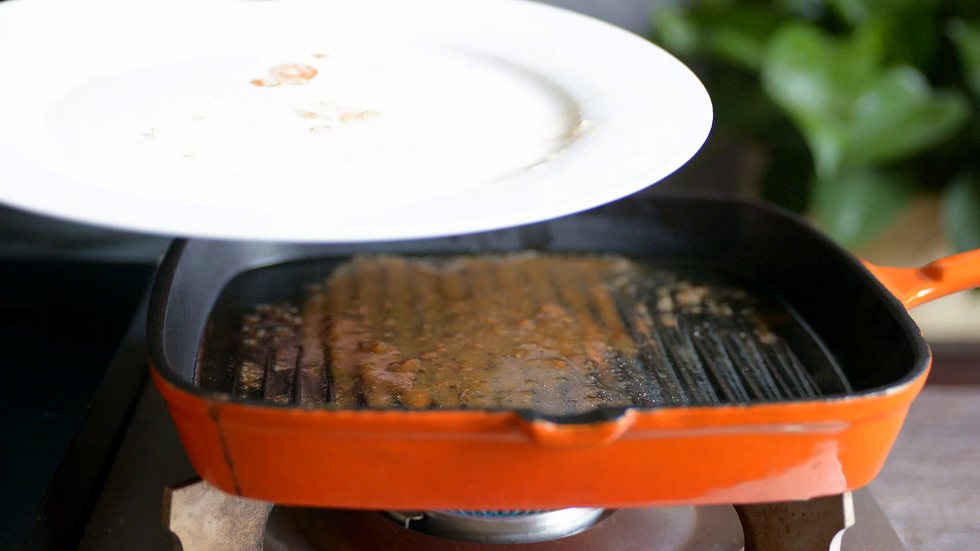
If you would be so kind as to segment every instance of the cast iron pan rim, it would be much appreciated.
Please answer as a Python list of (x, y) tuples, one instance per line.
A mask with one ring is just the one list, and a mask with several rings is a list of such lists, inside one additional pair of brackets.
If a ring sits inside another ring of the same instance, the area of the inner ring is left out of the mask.
[[(859, 258), (817, 229), (807, 220), (788, 209), (753, 198), (733, 198), (732, 203), (738, 203), (772, 213), (787, 219), (811, 234), (820, 242), (830, 248), (843, 257), (850, 269), (855, 270), (864, 278), (870, 281), (877, 299), (883, 303), (898, 324), (907, 341), (911, 344), (914, 359), (911, 368), (907, 374), (893, 383), (884, 387), (875, 387), (846, 395), (831, 397), (819, 401), (832, 401), (857, 397), (869, 397), (885, 395), (901, 390), (916, 380), (928, 370), (932, 361), (932, 353), (921, 331), (900, 298), (894, 295), (867, 267)], [(685, 197), (691, 199), (702, 198), (725, 202), (725, 197), (718, 194), (705, 195), (689, 194), (679, 194), (675, 197)]]
[[(797, 399), (774, 402), (754, 402), (742, 404), (724, 404), (693, 407), (748, 407), (771, 404), (823, 403), (877, 397), (898, 392), (922, 376), (931, 363), (931, 351), (905, 307), (856, 257), (813, 227), (808, 221), (788, 210), (759, 200), (718, 194), (659, 193), (655, 196), (631, 201), (656, 204), (658, 198), (690, 201), (694, 200), (754, 208), (787, 219), (815, 237), (824, 245), (832, 249), (847, 262), (850, 269), (870, 281), (879, 301), (883, 302), (912, 346), (914, 360), (912, 368), (905, 376), (891, 384), (848, 394), (829, 396), (810, 400)], [(299, 409), (293, 404), (279, 404), (252, 400), (217, 392), (203, 390), (184, 379), (169, 363), (163, 350), (165, 322), (173, 280), (183, 252), (190, 240), (186, 238), (177, 238), (172, 243), (160, 265), (150, 296), (147, 335), (148, 352), (151, 363), (164, 380), (181, 390), (206, 399), (257, 407)], [(528, 420), (541, 420), (559, 424), (584, 424), (616, 420), (632, 409), (639, 412), (689, 407), (693, 406), (620, 407), (601, 407), (589, 412), (569, 415), (547, 415), (531, 410), (509, 409), (447, 409), (438, 411), (513, 412)], [(431, 413), (431, 410), (389, 409), (391, 410), (310, 408), (315, 410), (375, 413), (382, 411), (389, 413)], [(588, 211), (568, 216), (581, 216), (611, 208), (607, 205)]]

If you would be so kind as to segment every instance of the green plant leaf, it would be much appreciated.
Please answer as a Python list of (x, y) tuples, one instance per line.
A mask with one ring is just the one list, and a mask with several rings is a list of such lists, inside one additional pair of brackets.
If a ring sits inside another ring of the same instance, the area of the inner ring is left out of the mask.
[(934, 68), (937, 48), (941, 43), (944, 23), (940, 3), (931, 1), (919, 1), (915, 2), (907, 2), (902, 6), (887, 10), (879, 10), (875, 17), (884, 27), (885, 57), (887, 64), (897, 64), (910, 65), (928, 73)]
[(941, 199), (942, 219), (944, 232), (958, 252), (980, 248), (980, 182), (972, 174), (960, 174), (944, 189)]
[(863, 0), (828, 0), (828, 2), (843, 19), (852, 25), (858, 24), (868, 16), (869, 12), (867, 2)]
[(961, 94), (955, 91), (934, 92), (920, 72), (910, 67), (905, 66), (891, 69), (883, 73), (875, 84), (855, 99), (848, 126), (848, 142), (846, 160), (861, 164), (877, 164), (894, 162), (938, 144), (951, 137), (966, 121), (969, 116), (969, 104)]
[(945, 141), (966, 122), (969, 113), (968, 102), (956, 91), (936, 92), (916, 69), (902, 65), (885, 69), (882, 65), (886, 27), (877, 21), (867, 21), (846, 39), (835, 39), (809, 23), (788, 25), (773, 36), (762, 67), (761, 76), (763, 88), (787, 113), (805, 137), (814, 157), (815, 169), (819, 180), (837, 180), (840, 172), (848, 166), (859, 167), (873, 164), (899, 161)]
[(828, 4), (848, 23), (855, 26), (860, 24), (868, 18), (891, 12), (915, 10), (922, 6), (928, 6), (937, 4), (932, 0), (827, 0)]
[(980, 24), (970, 24), (960, 20), (954, 20), (949, 23), (947, 30), (948, 35), (955, 45), (961, 66), (967, 82), (974, 94), (980, 97)]
[(889, 226), (905, 209), (914, 193), (914, 187), (909, 179), (900, 175), (886, 173), (870, 169), (865, 169), (845, 174), (838, 178), (813, 182), (811, 189), (811, 208), (819, 223), (831, 238), (846, 247), (855, 248), (866, 244)]
[(845, 47), (814, 25), (803, 23), (795, 23), (785, 26), (772, 37), (761, 71), (762, 87), (787, 113), (807, 140), (813, 155), (817, 174), (819, 179), (833, 179), (840, 168), (848, 141), (846, 119), (852, 105), (860, 91), (867, 88), (876, 76), (876, 67), (880, 53), (878, 41), (871, 39), (869, 31)]
[(832, 109), (834, 91), (831, 85), (833, 68), (835, 64), (836, 48), (833, 39), (814, 26), (807, 24), (795, 23), (785, 27), (773, 37), (761, 76), (763, 87), (780, 105), (798, 117), (819, 116)]
[(741, 6), (714, 19), (712, 27), (708, 34), (706, 46), (718, 57), (734, 64), (756, 71), (760, 68), (766, 51), (769, 38), (787, 18), (768, 6)]
[(670, 4), (664, 4), (654, 12), (652, 19), (652, 25), (655, 41), (671, 52), (680, 55), (689, 56), (697, 52), (699, 40), (699, 34), (698, 23), (690, 17), (684, 9), (676, 5)]
[(810, 20), (817, 20), (825, 16), (827, 9), (827, 5), (825, 0), (774, 0), (772, 5), (796, 18), (800, 18)]
[(672, 4), (664, 4), (653, 12), (652, 21), (655, 40), (674, 53), (687, 56), (700, 55), (730, 63), (757, 72), (765, 53), (769, 36), (788, 18), (785, 14), (766, 5), (743, 5), (725, 2), (707, 2), (701, 1), (686, 8)]

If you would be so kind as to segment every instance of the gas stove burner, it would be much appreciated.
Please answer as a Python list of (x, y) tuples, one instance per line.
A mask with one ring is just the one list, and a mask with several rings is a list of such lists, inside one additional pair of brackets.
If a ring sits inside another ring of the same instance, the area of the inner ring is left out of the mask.
[[(905, 549), (867, 489), (803, 501), (738, 506), (724, 505), (605, 510), (592, 508), (505, 511), (489, 510), (384, 513), (375, 511), (289, 507), (231, 495), (198, 480), (167, 488), (164, 513), (165, 524), (185, 551), (392, 551), (633, 551), (762, 551), (773, 549), (901, 550)], [(499, 539), (500, 534), (513, 533), (521, 529), (536, 531), (537, 539)], [(496, 526), (495, 539), (473, 539), (477, 529), (489, 533), (488, 526)], [(557, 527), (553, 538), (544, 539), (544, 529)], [(487, 524), (474, 529), (469, 520)], [(458, 533), (467, 533), (465, 541)]]
[(549, 512), (552, 510), (545, 510), (537, 509), (535, 510), (448, 510), (445, 512), (464, 516), (485, 517), (518, 516)]
[(598, 521), (605, 511), (600, 508), (566, 508), (554, 510), (479, 510), (475, 511), (455, 510), (416, 512), (385, 512), (386, 516), (410, 529), (426, 534), (453, 540), (480, 543), (505, 544), (530, 543), (558, 539), (576, 534), (588, 528)]
[[(577, 508), (484, 517), (445, 511), (417, 513), (382, 513), (371, 511), (320, 509), (276, 506), (271, 508), (261, 541), (261, 551), (437, 551), (701, 551), (742, 551), (745, 544), (739, 519), (733, 506), (684, 507), (609, 510)], [(521, 529), (538, 530), (522, 540), (516, 533)], [(486, 522), (477, 528), (461, 522), (474, 520)], [(474, 539), (477, 530), (483, 530), (485, 540)], [(552, 530), (553, 537), (546, 537), (545, 528)], [(184, 551), (198, 551), (185, 545)], [(404, 527), (405, 519), (409, 524), (409, 530)]]

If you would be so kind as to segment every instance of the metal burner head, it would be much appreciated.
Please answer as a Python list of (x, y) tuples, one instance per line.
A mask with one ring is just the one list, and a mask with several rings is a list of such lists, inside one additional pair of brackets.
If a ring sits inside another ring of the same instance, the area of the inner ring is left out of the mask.
[(593, 525), (604, 514), (604, 508), (567, 508), (558, 510), (478, 511), (451, 510), (416, 512), (385, 512), (386, 516), (408, 528), (427, 534), (455, 540), (479, 543), (510, 544), (538, 542), (557, 539), (578, 533)]

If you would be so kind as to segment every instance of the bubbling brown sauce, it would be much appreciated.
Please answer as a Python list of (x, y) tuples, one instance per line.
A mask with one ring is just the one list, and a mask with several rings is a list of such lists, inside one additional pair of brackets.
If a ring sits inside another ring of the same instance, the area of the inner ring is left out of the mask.
[(772, 331), (764, 318), (786, 328), (791, 316), (774, 301), (763, 300), (734, 284), (701, 282), (668, 270), (657, 270), (614, 255), (572, 256), (521, 253), (448, 257), (357, 256), (333, 270), (327, 279), (308, 287), (302, 303), (258, 306), (243, 318), (234, 394), (285, 403), (325, 404), (331, 407), (529, 409), (546, 414), (575, 414), (607, 406), (701, 405), (816, 396), (821, 390), (784, 340)]
[[(329, 311), (326, 333), (335, 390), (334, 401), (341, 406), (355, 406), (361, 397), (371, 407), (402, 405), (409, 407), (530, 408), (549, 413), (592, 408), (598, 405), (631, 405), (619, 379), (610, 373), (612, 366), (636, 355), (636, 349), (600, 280), (628, 270), (630, 264), (620, 259), (576, 259), (525, 254), (502, 257), (466, 257), (440, 262), (390, 257), (359, 257), (337, 270), (317, 293), (324, 293)], [(383, 298), (381, 288), (389, 291)]]

